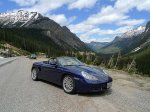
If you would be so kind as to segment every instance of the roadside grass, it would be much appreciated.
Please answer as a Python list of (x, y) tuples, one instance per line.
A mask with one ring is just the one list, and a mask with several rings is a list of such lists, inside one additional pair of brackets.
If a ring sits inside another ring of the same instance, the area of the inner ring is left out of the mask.
[(149, 75), (144, 74), (146, 75), (144, 75), (136, 72), (128, 72), (128, 70), (127, 69), (123, 69), (119, 70), (118, 69), (108, 68), (104, 66), (100, 66), (102, 65), (98, 66), (99, 67), (107, 71), (112, 71), (117, 72), (121, 74), (125, 74), (130, 76), (142, 79), (146, 79), (150, 81), (150, 79)]

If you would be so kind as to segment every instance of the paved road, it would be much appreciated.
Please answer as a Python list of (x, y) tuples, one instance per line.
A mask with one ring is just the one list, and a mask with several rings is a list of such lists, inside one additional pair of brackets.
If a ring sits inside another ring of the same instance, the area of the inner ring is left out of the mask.
[(51, 84), (40, 81), (35, 82), (31, 80), (30, 71), (33, 61), (26, 58), (20, 58), (4, 66), (0, 67), (0, 112), (150, 112), (150, 79), (146, 78), (134, 77), (136, 76), (131, 77), (124, 72), (108, 71), (112, 76), (114, 80), (113, 86), (111, 90), (104, 93), (90, 94), (84, 94), (68, 95), (60, 88)]
[(11, 57), (13, 58), (0, 58), (0, 66), (2, 66), (18, 58), (14, 57)]

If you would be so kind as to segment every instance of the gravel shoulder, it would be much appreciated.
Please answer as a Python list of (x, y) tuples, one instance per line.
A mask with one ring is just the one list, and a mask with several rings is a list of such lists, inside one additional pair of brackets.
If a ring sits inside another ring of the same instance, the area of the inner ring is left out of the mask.
[(41, 81), (32, 81), (30, 75), (32, 63), (36, 61), (46, 60), (44, 59), (32, 60), (22, 57), (8, 64), (0, 67), (0, 111), (3, 112), (103, 112), (150, 112), (150, 78), (145, 78), (141, 77), (131, 76), (124, 72), (118, 71), (108, 70), (108, 72), (113, 78), (113, 84), (112, 88), (108, 91), (100, 93), (84, 94), (67, 95), (61, 88), (53, 84)]

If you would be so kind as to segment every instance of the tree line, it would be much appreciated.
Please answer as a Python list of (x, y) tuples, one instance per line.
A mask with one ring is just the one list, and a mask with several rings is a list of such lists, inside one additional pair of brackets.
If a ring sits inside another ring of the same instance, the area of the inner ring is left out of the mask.
[(43, 35), (42, 31), (44, 30), (36, 29), (20, 29), (22, 28), (17, 29), (13, 28), (14, 29), (5, 28), (1, 28), (0, 31), (0, 42), (7, 43), (14, 46), (18, 48), (29, 52), (29, 53), (33, 53), (40, 52), (44, 53), (48, 56), (50, 57), (51, 56), (55, 56), (64, 55), (65, 53), (65, 49), (61, 46), (57, 45), (52, 39), (44, 35)]
[[(73, 56), (76, 57), (80, 60), (88, 64), (99, 66), (99, 65), (104, 66), (108, 68), (121, 69), (131, 72), (139, 73), (145, 75), (143, 74), (148, 74), (150, 77), (150, 47), (148, 47), (142, 51), (136, 54), (130, 55), (121, 56), (121, 52), (117, 53), (119, 54), (110, 55), (94, 54), (96, 53), (84, 52), (77, 51), (70, 49), (65, 49), (59, 46), (50, 39), (52, 38), (47, 37), (40, 32), (42, 32), (41, 30), (29, 29), (6, 29), (2, 28), (4, 29), (0, 29), (0, 42), (3, 43), (7, 42), (8, 43), (20, 49), (27, 51), (29, 51), (25, 53), (33, 53), (40, 52), (44, 53), (49, 57), (65, 56), (65, 55), (69, 56)], [(3, 48), (3, 46), (0, 46), (0, 48)]]

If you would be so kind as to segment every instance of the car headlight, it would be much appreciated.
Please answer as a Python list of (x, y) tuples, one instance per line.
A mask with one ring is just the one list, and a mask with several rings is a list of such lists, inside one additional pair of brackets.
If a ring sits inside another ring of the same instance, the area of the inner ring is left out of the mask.
[(107, 75), (109, 74), (104, 70), (103, 71), (105, 75)]
[(83, 77), (89, 80), (99, 80), (94, 76), (89, 74), (89, 73), (82, 71), (81, 73)]

